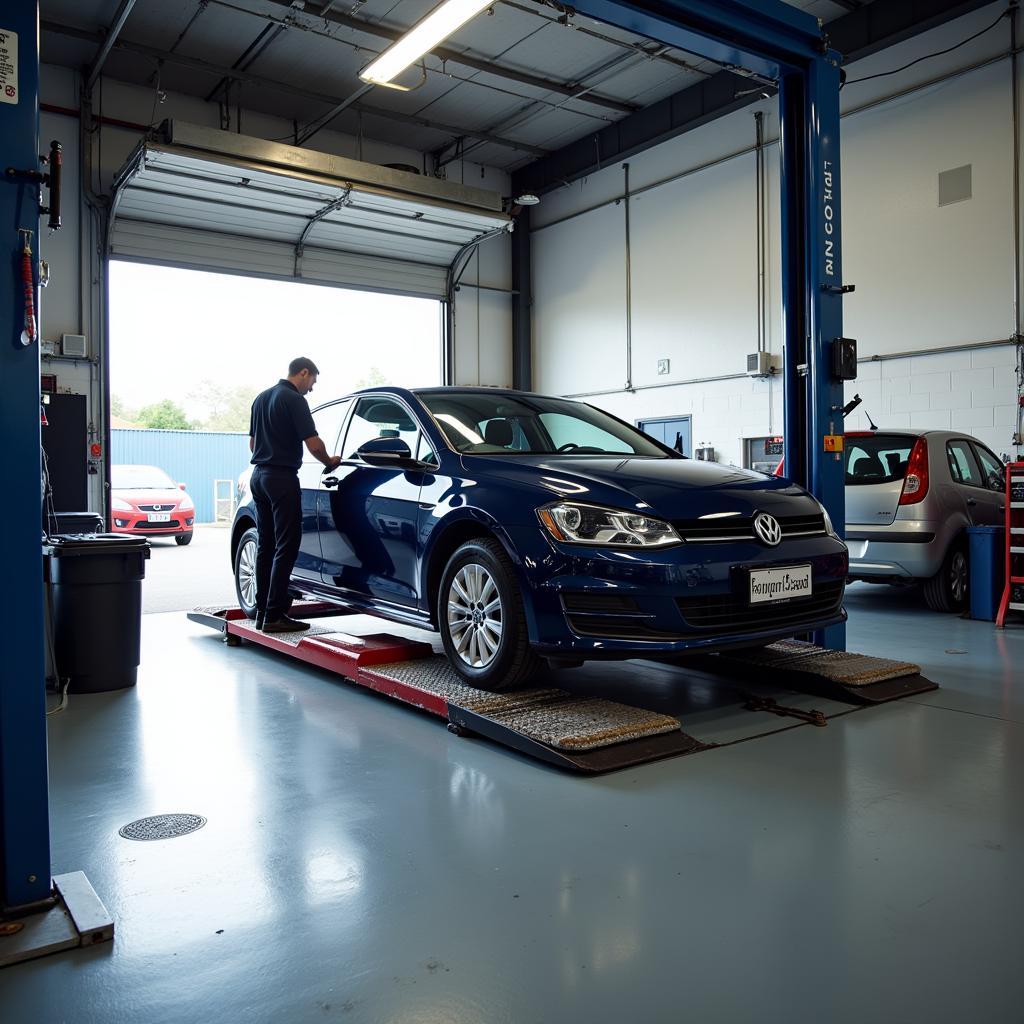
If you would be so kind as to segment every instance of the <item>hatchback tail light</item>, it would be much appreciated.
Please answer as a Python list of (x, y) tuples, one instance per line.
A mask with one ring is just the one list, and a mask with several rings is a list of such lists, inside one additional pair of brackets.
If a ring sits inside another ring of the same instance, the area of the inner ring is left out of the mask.
[(899, 500), (899, 506), (919, 503), (924, 500), (928, 492), (929, 485), (928, 464), (928, 453), (926, 440), (922, 437), (916, 441), (910, 454), (901, 494)]

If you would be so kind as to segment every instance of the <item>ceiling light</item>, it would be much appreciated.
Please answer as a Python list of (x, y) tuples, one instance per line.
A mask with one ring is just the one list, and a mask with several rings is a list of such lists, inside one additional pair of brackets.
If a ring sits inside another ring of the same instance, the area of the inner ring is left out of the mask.
[(530, 193), (525, 193), (515, 198), (513, 201), (516, 205), (523, 206), (534, 206), (540, 203), (540, 198), (534, 194)]
[(478, 14), (492, 5), (495, 0), (446, 0), (417, 24), (359, 73), (359, 77), (364, 81), (379, 85), (387, 85), (398, 75), (417, 61)]

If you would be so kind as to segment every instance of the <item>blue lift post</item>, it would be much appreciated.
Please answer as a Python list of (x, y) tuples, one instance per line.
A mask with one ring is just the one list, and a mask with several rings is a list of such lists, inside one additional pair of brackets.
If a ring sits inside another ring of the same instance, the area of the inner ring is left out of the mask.
[[(840, 54), (830, 49), (817, 19), (778, 0), (574, 0), (574, 8), (580, 13), (733, 68), (741, 68), (779, 87), (782, 151), (781, 196), (784, 351), (785, 451), (786, 475), (808, 488), (825, 506), (837, 530), (842, 532), (845, 521), (844, 464), (841, 452), (826, 451), (826, 438), (842, 434), (843, 385), (832, 373), (832, 343), (842, 335), (839, 126)], [(815, 642), (834, 649), (845, 649), (845, 626), (835, 626), (815, 635)]]
[[(8, 642), (0, 668), (0, 904), (5, 910), (37, 904), (51, 895), (45, 708), (41, 504), (32, 498), (40, 493), (40, 369), (38, 340), (27, 346), (22, 343), (25, 304), (22, 276), (21, 228), (32, 232), (33, 267), (38, 255), (39, 208), (37, 183), (5, 174), (0, 179), (0, 241), (4, 254), (0, 279), (0, 435), (4, 440), (6, 481), (11, 493), (21, 497), (9, 504), (0, 536), (0, 562), (5, 572), (0, 609)], [(16, 77), (8, 72), (0, 87), (0, 169), (39, 171), (38, 120), (38, 9), (36, 0), (7, 0), (0, 12), (0, 45), (10, 55), (17, 46)]]

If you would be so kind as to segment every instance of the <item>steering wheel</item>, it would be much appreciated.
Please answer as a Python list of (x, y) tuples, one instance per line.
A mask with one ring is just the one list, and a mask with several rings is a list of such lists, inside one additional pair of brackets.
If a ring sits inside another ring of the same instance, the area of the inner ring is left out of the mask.
[(556, 453), (568, 452), (572, 450), (576, 449), (580, 447), (577, 443), (569, 442), (560, 446), (556, 449)]

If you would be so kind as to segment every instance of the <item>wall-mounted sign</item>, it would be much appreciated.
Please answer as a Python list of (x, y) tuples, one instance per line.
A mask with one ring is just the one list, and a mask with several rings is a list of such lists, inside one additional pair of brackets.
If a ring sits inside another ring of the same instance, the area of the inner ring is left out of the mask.
[(4, 29), (0, 29), (0, 102), (14, 104), (18, 103), (18, 38), (17, 33)]

